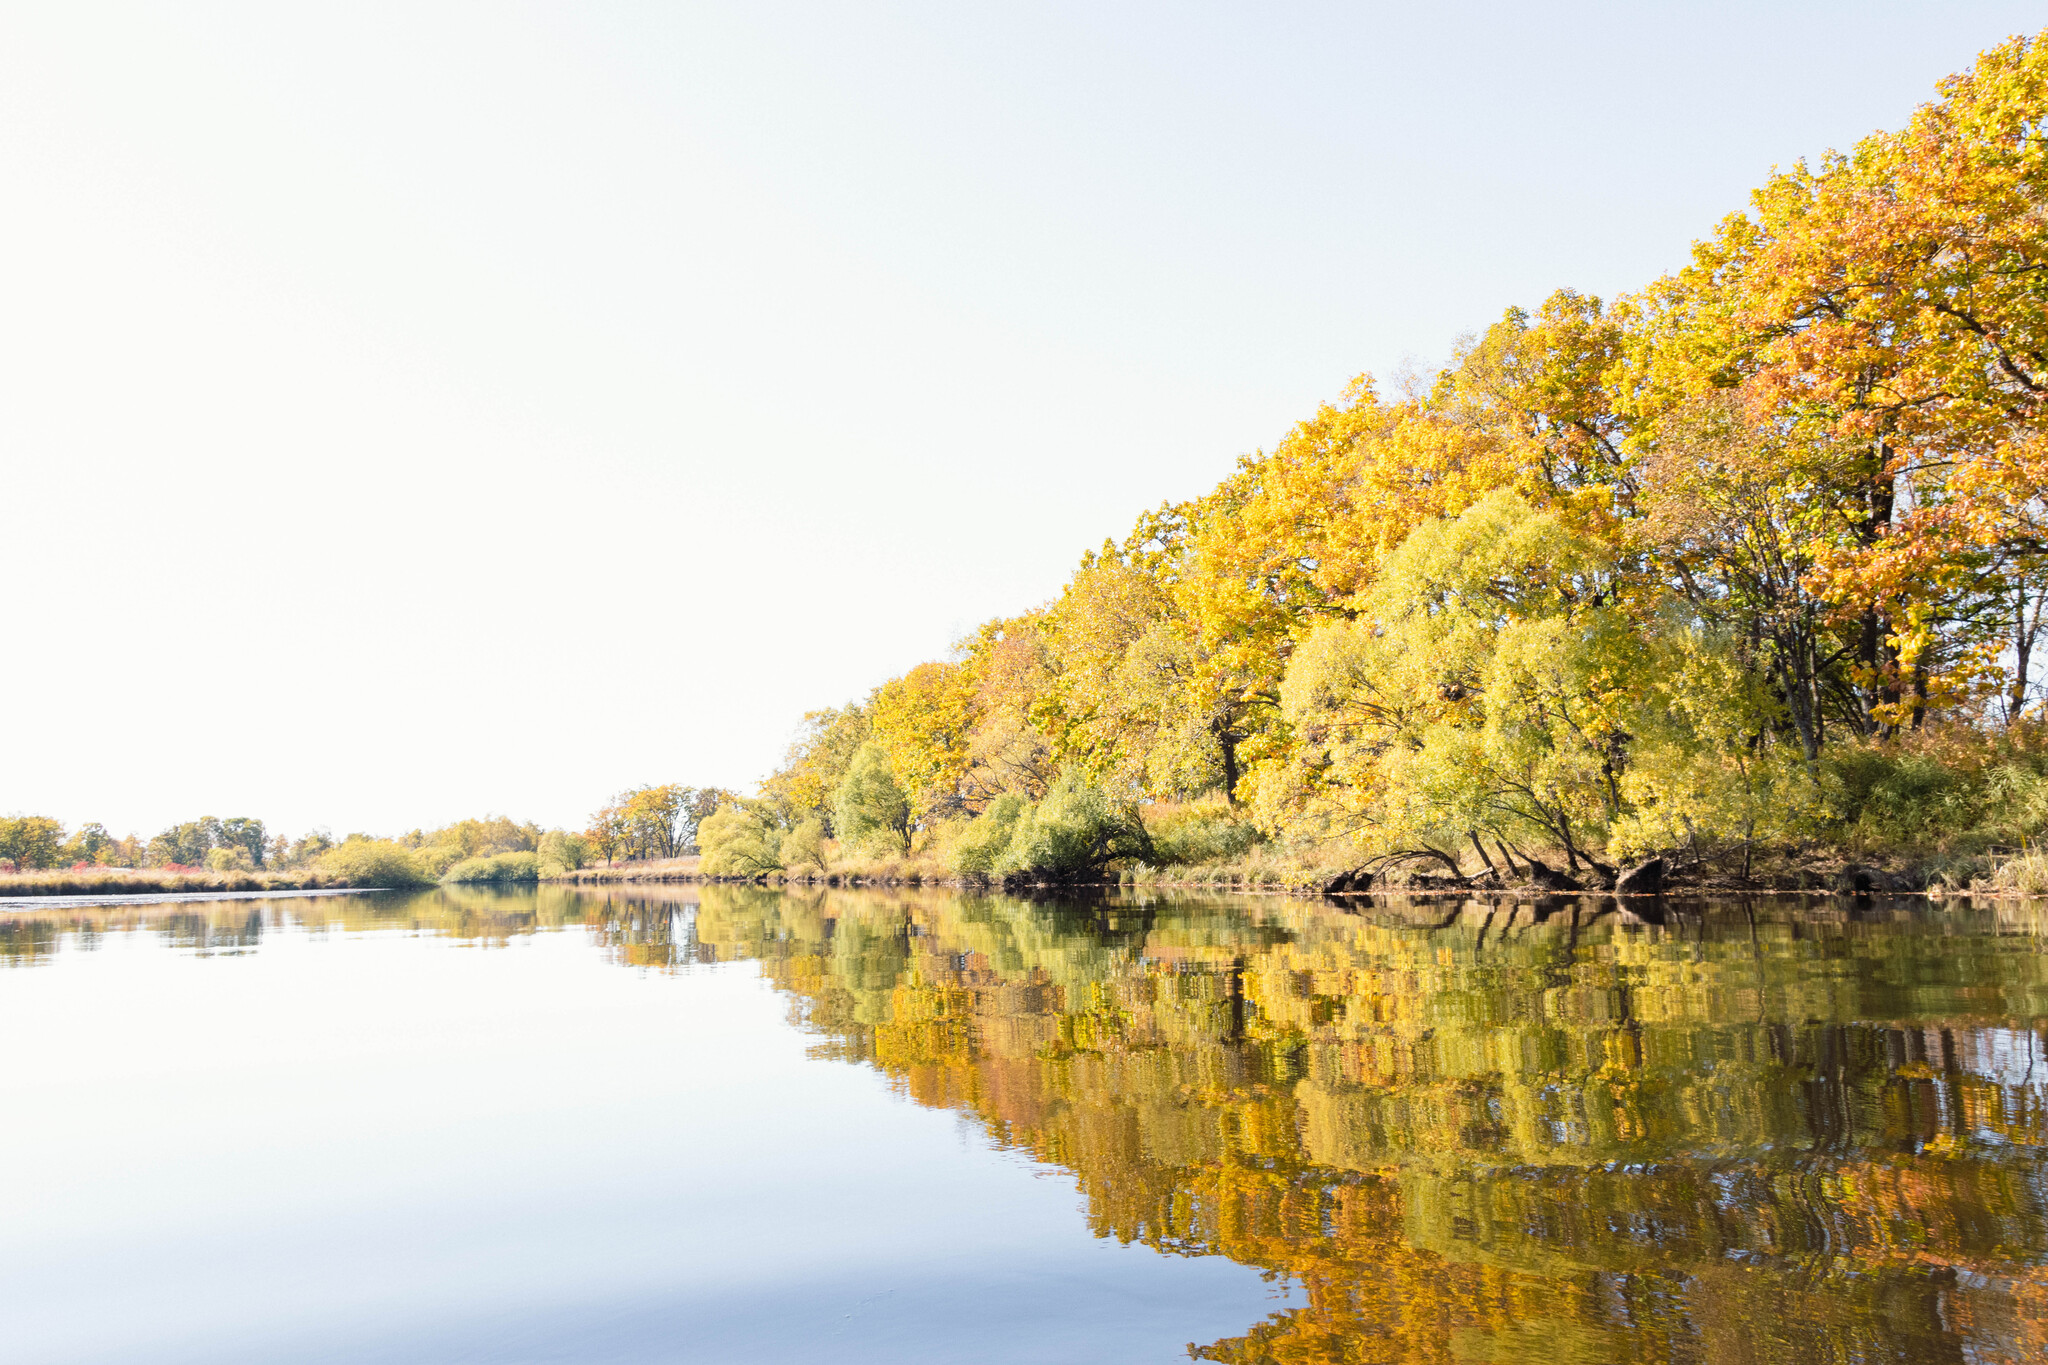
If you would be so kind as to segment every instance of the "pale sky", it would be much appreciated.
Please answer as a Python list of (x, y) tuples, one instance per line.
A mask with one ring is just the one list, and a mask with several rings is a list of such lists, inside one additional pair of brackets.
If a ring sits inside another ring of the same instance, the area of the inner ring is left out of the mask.
[(7, 611), (0, 807), (145, 833), (203, 814), (255, 816), (282, 830), (397, 831), (490, 811), (575, 826), (612, 791), (646, 781), (749, 787), (771, 768), (804, 710), (857, 697), (986, 620), (1053, 597), (1080, 554), (1161, 500), (1197, 495), (1360, 373), (1434, 368), (1462, 335), (1566, 285), (1611, 297), (1664, 273), (1771, 169), (1903, 121), (1978, 50), (2042, 23), (2038, 5), (1961, 3), (1692, 5), (578, 4), (97, 5), (0, 3), (0, 575)]

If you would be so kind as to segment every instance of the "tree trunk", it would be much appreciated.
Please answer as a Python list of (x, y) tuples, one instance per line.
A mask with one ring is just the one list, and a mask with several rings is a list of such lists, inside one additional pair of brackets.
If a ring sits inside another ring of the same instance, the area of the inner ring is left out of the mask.
[(1241, 774), (1236, 750), (1242, 737), (1231, 725), (1227, 724), (1218, 731), (1218, 739), (1223, 769), (1226, 803), (1234, 808), (1237, 804), (1236, 790)]
[(2025, 708), (2027, 687), (2030, 677), (2031, 655), (2041, 627), (2041, 598), (2036, 598), (2034, 618), (2030, 623), (2028, 618), (2026, 589), (2023, 583), (2015, 592), (2015, 676), (2008, 703), (2007, 724), (2016, 722)]
[[(1877, 720), (1877, 706), (1895, 704), (1901, 699), (1896, 678), (1886, 678), (1896, 660), (1896, 651), (1885, 642), (1887, 622), (1874, 605), (1863, 613), (1861, 637), (1859, 641), (1859, 661), (1869, 672), (1861, 707), (1867, 732), (1887, 738), (1896, 731), (1896, 722)], [(1865, 520), (1859, 531), (1859, 540), (1866, 545), (1875, 545), (1886, 533), (1892, 523), (1896, 500), (1896, 479), (1888, 467), (1888, 449), (1881, 435), (1872, 446), (1875, 465), (1865, 496)]]

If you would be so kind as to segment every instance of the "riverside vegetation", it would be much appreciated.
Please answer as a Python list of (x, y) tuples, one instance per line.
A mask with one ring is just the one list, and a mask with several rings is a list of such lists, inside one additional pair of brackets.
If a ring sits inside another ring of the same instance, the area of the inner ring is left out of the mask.
[(732, 803), (703, 828), (707, 874), (809, 876), (823, 870), (828, 835), (842, 859), (926, 875), (1306, 882), (1611, 885), (1624, 864), (1659, 858), (1670, 872), (1708, 883), (2048, 886), (2048, 861), (2027, 852), (2048, 823), (2048, 738), (2037, 675), (2048, 584), (2048, 40), (2020, 37), (1987, 52), (1897, 130), (1773, 175), (1672, 274), (1611, 303), (1566, 289), (1470, 338), (1441, 373), (1386, 394), (1367, 376), (1194, 501), (1164, 504), (1083, 560), (1055, 602), (981, 627), (946, 659), (919, 664), (853, 705), (811, 713), (787, 760), (752, 801)]
[[(471, 837), (479, 823), (316, 848), (223, 833), (202, 856), (355, 881), (512, 880), (568, 875), (589, 860), (672, 860), (701, 848), (697, 876), (744, 879), (1193, 881), (1244, 886), (1611, 885), (1632, 861), (1697, 884), (2048, 889), (2048, 724), (2037, 679), (2048, 589), (2048, 36), (2012, 38), (1945, 82), (1903, 127), (1773, 175), (1669, 276), (1612, 303), (1567, 289), (1470, 337), (1438, 375), (1384, 392), (1367, 376), (1195, 500), (1164, 504), (1083, 559), (1056, 601), (982, 626), (944, 659), (920, 664), (849, 705), (809, 713), (784, 762), (754, 796), (685, 787), (637, 788), (595, 814), (588, 829)], [(27, 868), (41, 863), (11, 834), (0, 854)]]

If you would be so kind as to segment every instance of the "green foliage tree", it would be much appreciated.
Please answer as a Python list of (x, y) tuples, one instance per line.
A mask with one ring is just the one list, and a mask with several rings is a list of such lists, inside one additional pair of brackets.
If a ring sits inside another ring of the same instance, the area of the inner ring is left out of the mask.
[(65, 843), (59, 856), (63, 863), (106, 863), (118, 856), (120, 844), (100, 822), (85, 822)]
[(698, 834), (701, 853), (700, 872), (709, 877), (754, 877), (782, 870), (781, 833), (759, 812), (740, 802), (723, 806), (700, 824)]
[(834, 834), (834, 798), (856, 751), (869, 739), (871, 726), (866, 706), (855, 704), (837, 708), (826, 708), (806, 713), (781, 765), (762, 785), (762, 795), (776, 807), (781, 822), (792, 827), (813, 816), (827, 826), (827, 835)]
[(63, 842), (63, 832), (59, 822), (49, 817), (24, 815), (0, 818), (0, 859), (6, 859), (22, 870), (53, 867), (58, 862)]
[(590, 850), (583, 835), (561, 830), (550, 830), (542, 836), (537, 847), (538, 876), (554, 877), (582, 868), (590, 859)]
[(234, 817), (220, 821), (214, 833), (214, 847), (237, 850), (247, 857), (249, 868), (264, 867), (267, 850), (267, 835), (263, 821), (247, 817)]
[(207, 854), (219, 842), (220, 822), (216, 817), (207, 816), (167, 828), (149, 841), (148, 854), (150, 862), (157, 865), (204, 866)]
[(871, 740), (855, 752), (833, 798), (835, 828), (841, 841), (856, 847), (880, 848), (895, 852), (907, 851), (910, 839), (911, 806), (905, 792), (892, 771), (886, 749)]

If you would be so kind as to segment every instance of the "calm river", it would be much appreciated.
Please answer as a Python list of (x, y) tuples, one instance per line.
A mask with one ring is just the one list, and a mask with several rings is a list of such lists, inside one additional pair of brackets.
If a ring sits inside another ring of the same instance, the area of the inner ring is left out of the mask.
[(453, 892), (1, 911), (0, 1357), (11, 1362), (1383, 1362), (2041, 1362), (2048, 1344), (2048, 908), (1760, 900), (1693, 905), (1643, 923), (1600, 901), (1329, 906), (1280, 900), (1128, 899), (1076, 904), (932, 893), (776, 892), (716, 887), (619, 894)]

